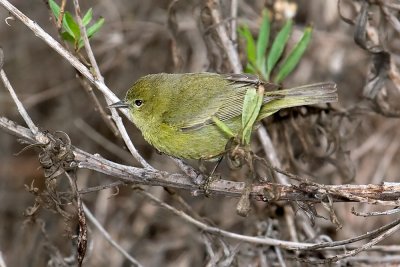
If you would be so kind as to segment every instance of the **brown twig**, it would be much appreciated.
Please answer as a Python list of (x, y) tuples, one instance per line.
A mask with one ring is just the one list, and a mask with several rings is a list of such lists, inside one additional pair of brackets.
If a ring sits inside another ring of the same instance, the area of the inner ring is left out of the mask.
[(235, 47), (230, 39), (225, 26), (221, 17), (219, 9), (220, 9), (219, 0), (207, 0), (206, 5), (210, 12), (213, 23), (215, 26), (215, 30), (225, 51), (233, 71), (233, 73), (242, 73), (242, 68), (238, 54)]
[[(82, 20), (80, 13), (80, 8), (78, 0), (73, 1), (75, 9), (76, 17), (81, 32), (81, 36), (84, 42), (84, 46), (86, 51), (89, 58), (90, 63), (94, 71), (94, 78), (104, 84), (104, 79), (101, 73), (94, 55), (90, 45), (85, 26), (83, 25)], [(123, 139), (129, 150), (134, 157), (143, 167), (152, 169), (153, 168), (138, 152), (132, 142), (122, 122), (122, 120), (118, 113), (116, 109), (110, 109), (113, 119), (116, 124), (119, 131)], [(105, 97), (107, 104), (110, 105), (114, 103), (114, 101), (107, 97)]]
[(129, 262), (135, 266), (139, 267), (143, 266), (134, 258), (124, 249), (118, 244), (104, 228), (98, 221), (87, 207), (83, 203), (83, 209), (88, 219), (97, 229), (111, 245), (117, 249)]
[[(106, 86), (102, 80), (93, 75), (89, 69), (85, 66), (75, 57), (70, 53), (60, 44), (55, 40), (39, 26), (6, 0), (0, 0), (0, 4), (4, 6), (8, 10), (17, 18), (23, 22), (26, 26), (32, 30), (35, 34), (37, 36), (43, 40), (51, 47), (63, 57), (73, 66), (84, 76), (98, 88), (104, 95), (108, 103), (114, 103), (120, 101), (111, 90)], [(115, 121), (128, 148), (132, 154), (144, 167), (148, 168), (152, 168), (140, 155), (132, 143), (127, 133), (125, 128), (122, 123), (122, 121), (118, 114), (115, 110), (112, 110), (112, 115)], [(128, 118), (130, 118), (128, 111), (124, 110), (120, 111)]]
[(78, 261), (78, 265), (81, 266), (85, 256), (87, 247), (88, 235), (88, 231), (86, 221), (85, 213), (84, 213), (82, 200), (79, 193), (78, 192), (78, 188), (76, 182), (76, 178), (74, 173), (73, 171), (71, 172), (64, 172), (67, 177), (70, 184), (71, 190), (76, 200), (77, 211), (78, 223), (79, 226), (78, 231), (77, 250), (78, 254), (77, 257)]

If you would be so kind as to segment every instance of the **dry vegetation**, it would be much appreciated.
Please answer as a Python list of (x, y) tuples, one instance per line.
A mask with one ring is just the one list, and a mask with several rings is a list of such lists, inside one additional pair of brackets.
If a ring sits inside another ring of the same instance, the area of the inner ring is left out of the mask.
[[(209, 0), (195, 1), (81, 1), (81, 11), (93, 7), (95, 17), (103, 16), (106, 24), (91, 41), (91, 46), (105, 84), (120, 98), (136, 79), (148, 73), (209, 71), (222, 73), (239, 72), (246, 60), (242, 40), (236, 35), (235, 26), (246, 23), (254, 33), (258, 32), (262, 7), (268, 7), (274, 18), (273, 33), (282, 25), (282, 20), (288, 13), (295, 12), (295, 27), (290, 43), (296, 43), (305, 25), (314, 25), (312, 42), (296, 71), (285, 81), (284, 86), (331, 80), (338, 84), (339, 103), (333, 105), (285, 110), (266, 120), (254, 136), (254, 151), (278, 169), (257, 166), (259, 177), (266, 179), (253, 185), (251, 211), (246, 218), (237, 215), (236, 206), (243, 189), (244, 171), (231, 171), (225, 162), (218, 171), (223, 177), (210, 186), (211, 195), (206, 198), (193, 176), (193, 170), (187, 165), (178, 163), (164, 155), (160, 155), (143, 140), (139, 131), (124, 118), (131, 140), (139, 153), (134, 157), (129, 153), (110, 116), (102, 116), (100, 111), (114, 100), (109, 94), (107, 102), (98, 88), (105, 91), (101, 79), (94, 82), (93, 73), (100, 77), (95, 66), (90, 71), (59, 54), (21, 22), (17, 15), (6, 8), (8, 1), (1, 0), (0, 17), (1, 44), (4, 53), (0, 105), (0, 266), (75, 266), (84, 253), (87, 233), (87, 248), (83, 266), (304, 266), (315, 263), (352, 266), (386, 264), (395, 266), (400, 263), (398, 203), (400, 184), (395, 183), (399, 177), (400, 125), (397, 118), (400, 114), (400, 76), (398, 68), (400, 64), (400, 5), (396, 0), (342, 1), (338, 10), (337, 1), (260, 1)], [(44, 1), (13, 1), (17, 8), (58, 41), (57, 24)], [(6, 76), (33, 122), (28, 129), (7, 89), (3, 84)], [(95, 227), (95, 221), (103, 226), (113, 240), (131, 256), (122, 253), (104, 237), (105, 233)], [(85, 64), (93, 63), (82, 48), (79, 58)], [(67, 1), (66, 9), (75, 14), (73, 1)], [(14, 155), (31, 143), (40, 144)], [(138, 167), (129, 169), (111, 162)], [(283, 170), (296, 175), (284, 175), (278, 171)], [(267, 147), (268, 140), (272, 140), (273, 147)]]

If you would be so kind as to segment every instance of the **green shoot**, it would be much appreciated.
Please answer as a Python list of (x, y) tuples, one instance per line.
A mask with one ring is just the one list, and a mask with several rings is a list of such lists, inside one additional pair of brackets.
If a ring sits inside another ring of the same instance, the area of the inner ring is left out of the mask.
[[(271, 24), (268, 10), (264, 9), (262, 13), (263, 15), (261, 25), (256, 40), (251, 33), (247, 25), (240, 27), (238, 31), (240, 36), (246, 40), (246, 52), (248, 63), (245, 68), (245, 72), (255, 74), (261, 77), (262, 80), (267, 81), (272, 80), (276, 83), (281, 83), (295, 68), (298, 64), (309, 44), (312, 34), (312, 27), (307, 27), (301, 39), (283, 60), (282, 56), (292, 32), (293, 20), (287, 20), (271, 43), (270, 39), (270, 34)], [(262, 104), (264, 90), (252, 88), (247, 90), (243, 105), (242, 120), (242, 130), (241, 135), (243, 145), (249, 145), (252, 130), (260, 111)], [(279, 70), (275, 71), (276, 66), (280, 61)], [(272, 73), (276, 73), (276, 75), (271, 78)], [(269, 49), (269, 47), (270, 41), (271, 45)]]
[[(78, 24), (70, 12), (66, 11), (62, 18), (62, 26), (61, 37), (66, 41), (74, 45), (75, 50), (78, 51), (85, 45), (81, 36), (81, 32)], [(92, 8), (90, 8), (83, 17), (82, 20), (83, 25), (85, 26), (88, 38), (92, 37), (100, 30), (104, 23), (104, 18), (101, 18), (95, 22), (91, 27), (89, 24), (92, 20), (93, 16)], [(53, 0), (49, 0), (49, 5), (52, 12), (56, 19), (58, 19), (60, 15), (60, 6)]]

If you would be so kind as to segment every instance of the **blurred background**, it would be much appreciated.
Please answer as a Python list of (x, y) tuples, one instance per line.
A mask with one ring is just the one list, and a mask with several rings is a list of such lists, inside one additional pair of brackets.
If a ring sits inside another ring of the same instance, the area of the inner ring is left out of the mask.
[[(83, 12), (92, 7), (94, 18), (105, 17), (105, 24), (91, 41), (94, 52), (107, 85), (121, 98), (137, 78), (150, 73), (170, 72), (230, 72), (229, 65), (219, 51), (218, 45), (211, 48), (207, 40), (212, 34), (213, 29), (205, 29), (201, 24), (201, 12), (204, 1), (177, 1), (174, 5), (176, 16), (175, 31), (168, 25), (168, 8), (172, 1), (160, 0), (136, 1), (129, 0), (101, 1), (80, 1)], [(284, 168), (297, 174), (318, 177), (317, 182), (329, 184), (355, 183), (362, 184), (396, 181), (399, 176), (399, 124), (397, 119), (385, 117), (370, 110), (361, 114), (355, 112), (348, 116), (336, 116), (334, 112), (301, 117), (302, 108), (291, 112), (282, 112), (265, 122)], [(128, 165), (140, 166), (129, 154), (120, 139), (115, 137), (101, 118), (90, 98), (77, 79), (75, 70), (60, 56), (17, 20), (9, 20), (10, 27), (3, 20), (10, 15), (4, 8), (0, 8), (0, 41), (5, 57), (4, 69), (11, 83), (34, 121), (42, 130), (67, 132), (74, 146), (91, 153), (97, 153), (108, 159)], [(265, 6), (274, 14), (273, 35), (281, 27), (283, 19), (290, 12), (294, 13), (295, 28), (288, 44), (294, 44), (300, 37), (305, 27), (312, 24), (314, 31), (312, 41), (296, 71), (285, 80), (285, 87), (321, 81), (334, 81), (338, 84), (339, 102), (333, 106), (337, 112), (351, 110), (363, 100), (363, 90), (370, 74), (372, 56), (355, 44), (353, 37), (355, 29), (340, 18), (336, 1), (305, 0), (288, 2), (284, 1), (239, 0), (237, 24), (248, 24), (254, 35), (258, 32), (261, 20), (261, 11)], [(8, 266), (44, 266), (59, 253), (63, 258), (73, 254), (71, 236), (75, 234), (75, 222), (61, 217), (46, 201), (26, 190), (32, 185), (42, 191), (44, 186), (44, 179), (35, 150), (29, 150), (14, 157), (24, 146), (14, 137), (0, 130), (0, 250)], [(109, 189), (83, 195), (83, 200), (115, 240), (145, 266), (206, 266), (210, 261), (209, 244), (222, 260), (224, 246), (216, 237), (200, 232), (177, 217), (153, 204), (127, 187), (122, 187), (118, 190)], [(252, 213), (245, 219), (236, 214), (236, 199), (221, 196), (195, 197), (188, 192), (177, 191), (189, 203), (190, 207), (210, 224), (234, 232), (251, 235), (260, 235), (266, 225), (273, 228), (271, 237), (289, 239), (284, 219), (284, 203), (253, 203)], [(350, 238), (364, 233), (391, 221), (389, 217), (360, 218), (351, 214), (352, 206), (361, 211), (380, 210), (384, 208), (357, 204), (341, 203), (333, 205), (344, 228), (336, 231), (336, 225), (322, 218), (317, 218), (314, 230), (317, 235), (326, 235), (335, 240)], [(131, 266), (95, 229), (90, 228), (91, 239), (85, 266)], [(27, 1), (13, 0), (13, 4), (59, 41), (56, 27), (44, 1)], [(126, 123), (133, 142), (143, 157), (158, 169), (176, 173), (180, 171), (169, 158), (158, 153), (144, 141), (139, 131), (130, 123)], [(259, 255), (272, 249), (225, 241), (228, 247), (237, 253), (231, 266), (262, 266)], [(311, 136), (310, 142), (322, 150), (328, 150), (315, 132), (316, 125), (330, 136), (326, 142), (335, 144), (331, 157), (319, 156), (303, 149), (299, 135)], [(88, 170), (78, 170), (78, 187), (83, 188), (110, 183), (116, 179)], [(0, 115), (24, 125), (11, 98), (4, 87), (0, 86)], [(161, 187), (144, 187), (163, 201), (180, 208), (174, 198)], [(360, 9), (359, 4), (344, 0), (341, 6), (343, 15), (354, 20)], [(399, 62), (399, 32), (389, 34), (393, 65)], [(231, 1), (221, 0), (221, 12), (228, 25)], [(111, 153), (102, 137), (122, 148), (116, 152)], [(224, 164), (221, 171), (233, 179), (241, 180), (240, 172), (231, 174)], [(61, 190), (68, 191), (68, 180), (61, 178), (57, 182)], [(383, 243), (396, 245), (399, 235), (395, 234)], [(243, 41), (239, 37), (238, 47), (244, 65)], [(35, 216), (27, 216), (35, 204), (40, 206)], [(317, 205), (317, 211), (329, 219), (329, 213)], [(74, 14), (71, 1), (67, 1), (67, 10)], [(105, 108), (106, 104), (100, 93), (95, 91)], [(270, 266), (275, 266), (276, 258), (272, 257)], [(290, 266), (294, 262), (285, 259)]]

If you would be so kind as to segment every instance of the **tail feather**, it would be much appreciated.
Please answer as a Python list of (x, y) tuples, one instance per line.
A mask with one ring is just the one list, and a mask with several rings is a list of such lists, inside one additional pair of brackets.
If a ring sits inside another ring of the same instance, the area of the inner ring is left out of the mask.
[(262, 107), (260, 112), (259, 119), (264, 118), (276, 112), (281, 109), (286, 108), (307, 105), (311, 105), (315, 104), (324, 103), (336, 102), (338, 99), (336, 84), (332, 82), (322, 82), (324, 83), (319, 83), (286, 89), (268, 92), (265, 93), (264, 103)]

